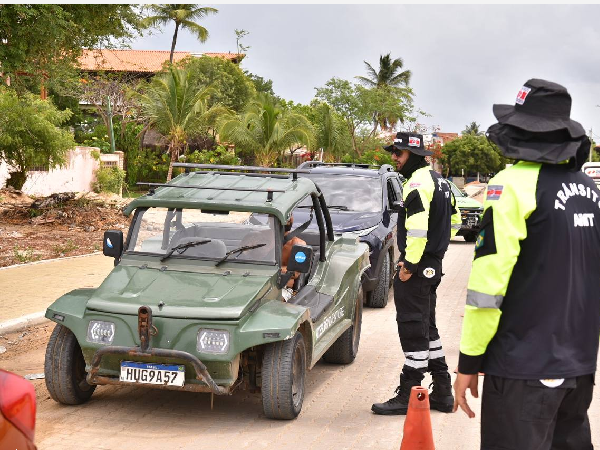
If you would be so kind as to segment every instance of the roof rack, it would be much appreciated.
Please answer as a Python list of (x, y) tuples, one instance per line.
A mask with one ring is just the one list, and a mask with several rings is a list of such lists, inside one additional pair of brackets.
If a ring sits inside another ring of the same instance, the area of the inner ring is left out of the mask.
[(378, 169), (378, 173), (381, 173), (394, 171), (394, 167), (389, 164), (375, 165), (364, 163), (328, 163), (320, 161), (305, 161), (297, 168), (302, 169), (307, 168), (311, 168), (323, 166), (332, 166), (356, 168), (367, 169)]
[[(186, 173), (190, 173), (190, 169), (209, 169), (212, 173), (214, 170), (227, 171), (233, 170), (241, 172), (219, 172), (217, 173), (233, 175), (237, 174), (240, 175), (249, 175), (245, 172), (255, 173), (254, 176), (272, 176), (269, 174), (287, 174), (286, 179), (291, 173), (293, 180), (297, 180), (298, 173), (309, 173), (309, 171), (303, 170), (280, 168), (269, 168), (253, 166), (214, 165), (210, 164), (179, 163), (174, 163), (172, 167), (179, 167), (184, 168)], [(201, 173), (206, 173), (206, 171), (202, 171)], [(259, 172), (267, 172), (262, 174)]]
[(273, 200), (273, 192), (282, 193), (286, 192), (285, 190), (269, 189), (252, 188), (210, 187), (201, 186), (183, 185), (179, 185), (163, 183), (139, 182), (135, 185), (143, 185), (150, 186), (149, 193), (148, 195), (153, 195), (156, 191), (151, 187), (163, 187), (174, 188), (193, 189), (210, 190), (233, 191), (256, 192), (267, 192), (267, 201), (270, 202)]

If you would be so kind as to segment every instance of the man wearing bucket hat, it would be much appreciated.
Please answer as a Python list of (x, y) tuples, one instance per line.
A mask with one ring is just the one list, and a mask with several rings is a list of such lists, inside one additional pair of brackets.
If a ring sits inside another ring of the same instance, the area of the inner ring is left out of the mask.
[(475, 417), (466, 400), (466, 388), (477, 397), (479, 371), (485, 372), (481, 415), (481, 449), (592, 449), (589, 421), (587, 411), (591, 403), (600, 333), (600, 194), (593, 181), (580, 170), (590, 151), (590, 143), (581, 125), (570, 119), (571, 97), (563, 86), (541, 79), (530, 79), (518, 92), (515, 105), (494, 105), (493, 111), (499, 122), (488, 129), (488, 138), (499, 146), (504, 155), (517, 161), (514, 165), (498, 173), (489, 184), (468, 287), (455, 392), (456, 398), (455, 410), (460, 406), (469, 417)]
[(424, 157), (433, 154), (424, 148), (422, 135), (410, 133), (397, 133), (394, 143), (384, 149), (390, 152), (399, 172), (404, 176), (403, 200), (404, 206), (398, 217), (397, 243), (401, 254), (398, 264), (398, 274), (394, 278), (394, 298), (397, 314), (398, 334), (406, 358), (396, 395), (386, 402), (372, 405), (372, 411), (377, 414), (406, 414), (411, 388), (420, 385), (425, 373), (431, 372), (433, 380), (433, 389), (430, 399), (431, 408), (451, 413), (454, 402), (450, 378), (435, 320), (436, 294), (442, 275), (442, 259), (448, 247), (452, 232), (451, 221), (460, 226), (460, 217), (448, 183), (436, 172), (430, 169)]

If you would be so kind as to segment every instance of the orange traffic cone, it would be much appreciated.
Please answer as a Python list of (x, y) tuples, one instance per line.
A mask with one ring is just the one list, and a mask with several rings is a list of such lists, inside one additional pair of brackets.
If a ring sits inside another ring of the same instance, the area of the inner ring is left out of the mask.
[(400, 450), (435, 450), (431, 424), (429, 398), (427, 389), (420, 386), (414, 386), (411, 391), (408, 409), (404, 425), (404, 430)]

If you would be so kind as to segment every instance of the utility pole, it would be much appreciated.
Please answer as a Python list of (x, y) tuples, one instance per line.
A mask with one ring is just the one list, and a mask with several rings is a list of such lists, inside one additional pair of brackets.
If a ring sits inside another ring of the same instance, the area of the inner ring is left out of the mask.
[(107, 96), (108, 104), (107, 103), (108, 115), (109, 133), (111, 148), (111, 153), (115, 153), (116, 149), (115, 146), (115, 142), (113, 124), (112, 117), (113, 117), (112, 113), (110, 96)]

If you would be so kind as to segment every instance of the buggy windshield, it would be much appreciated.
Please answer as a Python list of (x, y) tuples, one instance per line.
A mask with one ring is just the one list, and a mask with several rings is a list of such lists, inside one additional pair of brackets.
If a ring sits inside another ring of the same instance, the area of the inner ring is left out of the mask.
[(163, 259), (180, 257), (219, 260), (225, 257), (227, 253), (240, 248), (253, 247), (240, 252), (236, 251), (227, 260), (228, 262), (237, 261), (248, 261), (275, 264), (275, 218), (267, 215), (261, 223), (251, 220), (251, 212), (208, 212), (197, 209), (172, 209), (151, 207), (139, 210), (132, 232), (127, 252), (161, 255)]

